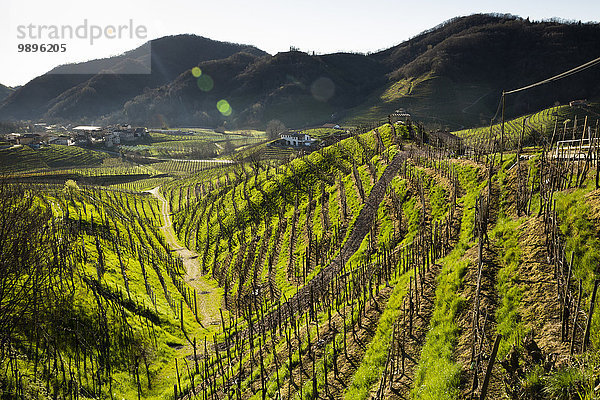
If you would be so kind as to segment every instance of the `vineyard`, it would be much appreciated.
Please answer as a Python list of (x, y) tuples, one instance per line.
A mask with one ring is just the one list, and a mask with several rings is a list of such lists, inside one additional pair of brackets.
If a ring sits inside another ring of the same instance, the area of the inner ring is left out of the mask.
[[(403, 399), (510, 398), (514, 399), (597, 398), (600, 394), (600, 313), (596, 307), (600, 273), (600, 150), (592, 139), (586, 158), (553, 157), (551, 144), (562, 137), (595, 137), (600, 133), (595, 116), (571, 115), (562, 106), (507, 123), (505, 152), (501, 155), (485, 129), (461, 132), (477, 150), (458, 158), (452, 148), (426, 146), (405, 124), (384, 124), (305, 155), (293, 157), (248, 157), (225, 163), (172, 160), (113, 168), (132, 168), (130, 175), (147, 175), (142, 179), (105, 185), (47, 182), (38, 170), (35, 185), (8, 181), (0, 185), (0, 210), (6, 222), (0, 231), (1, 284), (11, 290), (0, 292), (0, 399), (113, 399)], [(523, 154), (525, 145), (542, 142), (547, 143)], [(80, 168), (80, 178), (92, 172)], [(530, 128), (527, 141), (521, 130)]]
[(143, 144), (133, 144), (129, 145), (123, 144), (120, 147), (121, 151), (144, 156), (163, 158), (190, 159), (206, 159), (229, 154), (231, 151), (264, 142), (265, 138), (264, 132), (251, 130), (227, 132), (219, 133), (211, 130), (191, 129), (189, 134), (181, 135), (159, 133), (157, 132), (150, 132), (149, 137)]
[[(516, 148), (521, 140), (521, 146), (530, 146), (538, 144), (541, 137), (552, 138), (553, 134), (558, 138), (557, 133), (563, 137), (567, 131), (567, 125), (574, 126), (575, 130), (569, 129), (571, 133), (576, 131), (578, 120), (581, 127), (586, 116), (596, 117), (600, 116), (600, 104), (594, 103), (588, 106), (571, 107), (567, 105), (551, 107), (536, 113), (519, 117), (505, 122), (504, 131), (504, 146), (508, 148)], [(488, 141), (490, 137), (499, 140), (502, 128), (501, 123), (497, 123), (489, 127), (474, 128), (452, 132), (458, 136), (464, 138), (467, 142), (479, 147), (483, 142)], [(565, 139), (580, 139), (571, 135)]]
[[(7, 150), (6, 159), (6, 170), (0, 171), (6, 179), (26, 183), (46, 183), (61, 184), (68, 180), (74, 180), (84, 186), (102, 186), (132, 192), (143, 192), (154, 187), (167, 183), (175, 178), (190, 177), (207, 170), (224, 166), (232, 162), (225, 159), (189, 160), (170, 159), (166, 161), (154, 160), (141, 164), (119, 157), (113, 156), (100, 152), (69, 146), (51, 146), (47, 149), (33, 150), (26, 146), (21, 148)], [(31, 156), (25, 157), (19, 156), (21, 152)], [(15, 163), (16, 169), (11, 169), (11, 162)]]
[(102, 164), (103, 160), (109, 156), (105, 154), (72, 146), (50, 145), (38, 150), (34, 150), (27, 146), (14, 146), (16, 148), (0, 149), (0, 173), (10, 173), (27, 170), (36, 169), (45, 169), (59, 167), (78, 167), (96, 165)]

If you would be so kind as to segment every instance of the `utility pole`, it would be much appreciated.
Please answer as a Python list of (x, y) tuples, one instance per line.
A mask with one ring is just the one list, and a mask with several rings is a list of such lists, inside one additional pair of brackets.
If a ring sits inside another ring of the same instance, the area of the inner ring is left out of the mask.
[(505, 92), (503, 89), (502, 96), (502, 119), (501, 128), (500, 149), (500, 165), (502, 165), (503, 160), (504, 140), (504, 134), (505, 114)]

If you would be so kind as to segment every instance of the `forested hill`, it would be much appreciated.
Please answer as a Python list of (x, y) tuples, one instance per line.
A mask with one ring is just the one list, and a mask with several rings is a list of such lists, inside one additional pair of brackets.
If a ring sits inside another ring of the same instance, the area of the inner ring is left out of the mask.
[(11, 88), (0, 84), (0, 101), (1, 101), (10, 95), (10, 94), (15, 90)]
[[(343, 54), (311, 55), (296, 51), (269, 55), (253, 47), (216, 42), (189, 35), (162, 38), (152, 42), (152, 72), (151, 76), (109, 75), (42, 75), (16, 91), (0, 105), (0, 119), (35, 119), (110, 122), (122, 121), (153, 126), (170, 125), (264, 127), (270, 119), (279, 119), (289, 126), (298, 127), (327, 122), (379, 120), (400, 107), (422, 120), (455, 129), (483, 124), (496, 112), (500, 92), (541, 80), (598, 57), (600, 53), (600, 25), (590, 23), (536, 22), (508, 15), (473, 15), (456, 18), (389, 49), (373, 54)], [(575, 99), (597, 99), (600, 95), (600, 72), (595, 68), (569, 78), (516, 95), (507, 105), (507, 116), (516, 116)], [(113, 59), (94, 61), (112, 66), (118, 71), (119, 62), (136, 59), (141, 52), (133, 51)], [(231, 104), (231, 112), (224, 116), (215, 105), (222, 98)], [(190, 69), (195, 66), (200, 67), (195, 76)]]
[[(389, 86), (380, 98), (384, 103), (373, 102), (374, 109), (387, 110), (400, 107), (412, 109), (414, 114), (422, 118), (455, 128), (457, 124), (471, 126), (475, 123), (486, 125), (496, 112), (501, 92), (524, 86), (552, 76), (594, 59), (600, 55), (600, 24), (545, 22), (532, 22), (527, 19), (489, 15), (472, 15), (451, 20), (432, 30), (392, 48), (373, 55), (391, 68)], [(597, 67), (569, 78), (512, 96), (507, 103), (507, 116), (515, 116), (535, 112), (542, 108), (576, 99), (596, 99), (600, 94), (600, 69)]]
[[(266, 55), (263, 51), (251, 46), (220, 42), (194, 35), (177, 35), (159, 38), (130, 51), (118, 56), (56, 67), (51, 71), (34, 79), (18, 89), (15, 93), (0, 104), (0, 118), (33, 119), (45, 118), (56, 119), (64, 118), (74, 120), (96, 118), (122, 108), (125, 102), (147, 90), (169, 83), (182, 73), (203, 61), (226, 58), (238, 52), (246, 52), (257, 56)], [(150, 69), (150, 74), (119, 74), (119, 71), (127, 70), (128, 63), (137, 63)], [(93, 74), (92, 71), (103, 71), (99, 74)]]

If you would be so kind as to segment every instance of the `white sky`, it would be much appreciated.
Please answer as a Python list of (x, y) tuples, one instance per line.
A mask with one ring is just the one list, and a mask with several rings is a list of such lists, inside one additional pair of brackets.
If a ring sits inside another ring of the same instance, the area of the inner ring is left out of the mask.
[[(172, 34), (191, 33), (217, 40), (253, 45), (272, 54), (289, 50), (290, 46), (319, 53), (329, 53), (339, 51), (375, 51), (393, 46), (452, 17), (482, 12), (508, 13), (537, 20), (557, 17), (585, 22), (600, 20), (600, 0), (571, 1), (545, 0), (542, 6), (538, 1), (506, 0), (502, 2), (487, 0), (467, 1), (418, 0), (414, 1), (370, 0), (304, 0), (295, 2), (283, 0), (198, 0), (194, 1), (174, 0), (103, 0), (98, 1), (78, 0), (0, 0), (0, 83), (11, 86), (20, 85), (60, 64), (87, 60), (115, 55), (139, 46), (147, 40)], [(146, 39), (100, 39), (92, 45), (85, 39), (61, 40), (17, 39), (17, 27), (23, 24), (81, 26), (86, 18), (90, 25), (100, 26), (129, 24), (131, 18), (135, 26), (144, 25), (148, 31)], [(19, 53), (17, 45), (27, 43), (66, 43), (67, 51), (63, 53)]]

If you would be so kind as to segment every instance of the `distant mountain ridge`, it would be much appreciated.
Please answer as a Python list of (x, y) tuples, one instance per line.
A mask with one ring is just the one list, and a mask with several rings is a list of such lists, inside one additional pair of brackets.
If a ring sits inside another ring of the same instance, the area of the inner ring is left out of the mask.
[(272, 119), (282, 119), (287, 125), (298, 126), (313, 122), (329, 121), (336, 112), (358, 105), (375, 89), (385, 83), (385, 68), (380, 64), (364, 56), (349, 54), (337, 54), (321, 56), (312, 56), (299, 52), (286, 52), (270, 57), (257, 57), (241, 53), (223, 60), (208, 61), (198, 64), (202, 71), (212, 77), (215, 83), (212, 91), (201, 93), (190, 70), (168, 85), (136, 97), (124, 106), (124, 119), (138, 123), (144, 121), (154, 121), (157, 109), (165, 121), (175, 121), (184, 125), (217, 126), (227, 119), (218, 113), (215, 104), (221, 99), (227, 99), (235, 113), (228, 122), (246, 126), (259, 126)]
[(193, 35), (178, 35), (165, 37), (151, 41), (151, 74), (139, 75), (67, 73), (76, 70), (110, 70), (119, 68), (120, 63), (137, 60), (141, 57), (147, 57), (148, 52), (143, 50), (145, 45), (119, 56), (77, 64), (57, 67), (49, 73), (33, 79), (0, 104), (0, 118), (34, 119), (41, 118), (79, 120), (94, 120), (105, 114), (120, 110), (125, 102), (146, 90), (161, 86), (173, 80), (182, 73), (201, 62), (208, 60), (225, 58), (242, 51), (257, 55), (268, 55), (263, 51), (251, 46), (220, 42)]
[(13, 88), (0, 84), (0, 102), (10, 95), (14, 90)]
[[(396, 46), (371, 55), (345, 54), (310, 55), (295, 51), (270, 55), (256, 47), (218, 42), (192, 35), (171, 36), (152, 41), (151, 75), (106, 74), (102, 75), (42, 75), (17, 90), (0, 104), (0, 119), (32, 119), (65, 120), (102, 123), (124, 121), (155, 126), (197, 125), (201, 126), (264, 127), (270, 119), (279, 119), (289, 126), (299, 127), (318, 123), (348, 121), (358, 122), (382, 118), (399, 108), (405, 109), (417, 118), (454, 129), (487, 123), (496, 110), (501, 92), (540, 80), (600, 56), (600, 24), (536, 22), (508, 15), (477, 14), (453, 19)], [(507, 114), (514, 116), (577, 98), (600, 98), (600, 70), (596, 68), (564, 80), (513, 96), (507, 102)], [(118, 57), (90, 62), (114, 69), (128, 62), (144, 62), (142, 47)], [(231, 105), (231, 113), (221, 114), (215, 105), (224, 99)], [(193, 76), (191, 68), (199, 66), (203, 76)], [(197, 80), (211, 80), (210, 89)]]
[[(483, 14), (453, 19), (434, 30), (375, 55), (395, 69), (390, 75), (390, 84), (386, 89), (383, 104), (388, 109), (407, 108), (424, 118), (431, 114), (443, 124), (450, 121), (456, 127), (467, 125), (489, 123), (489, 118), (495, 114), (502, 91), (521, 87), (555, 75), (600, 56), (600, 24), (545, 22), (532, 23), (528, 20), (511, 16)], [(598, 98), (600, 94), (600, 68), (595, 68), (569, 78), (528, 91), (507, 98), (507, 113), (514, 116), (537, 111), (543, 108), (581, 98)], [(410, 95), (395, 95), (393, 89), (405, 89), (409, 82), (418, 82), (410, 87)], [(382, 107), (381, 103), (371, 105)]]

